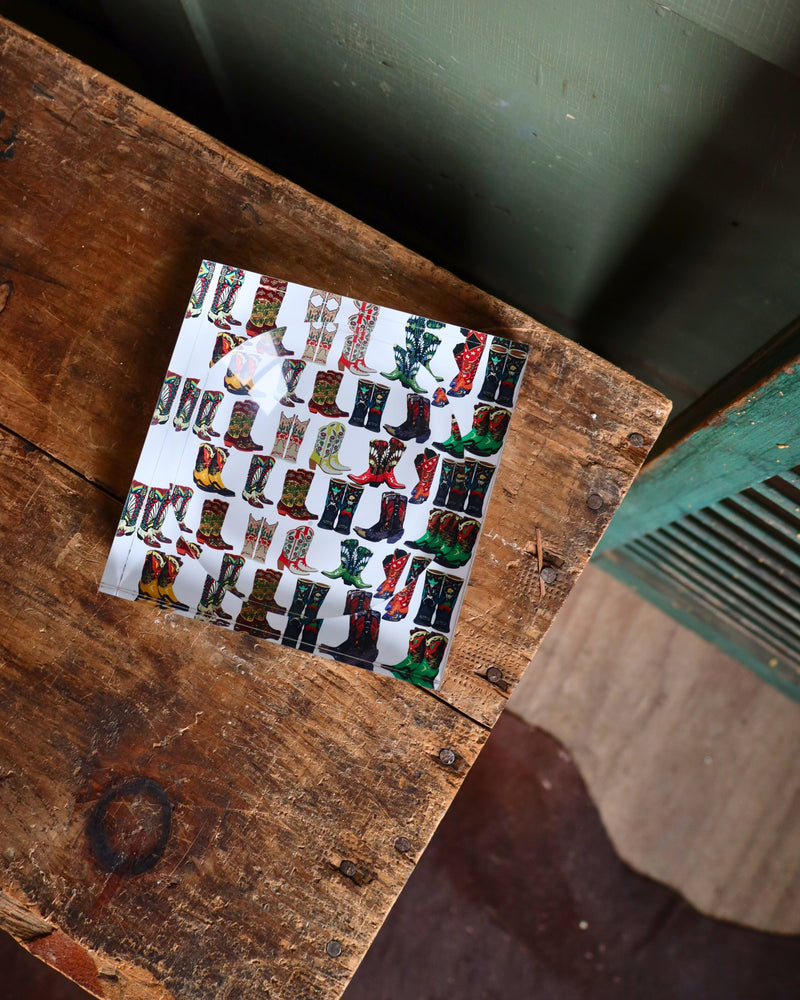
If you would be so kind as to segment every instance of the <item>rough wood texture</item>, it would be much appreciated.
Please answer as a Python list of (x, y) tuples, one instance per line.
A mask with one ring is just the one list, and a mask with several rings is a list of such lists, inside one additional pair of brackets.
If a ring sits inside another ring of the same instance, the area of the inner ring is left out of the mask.
[(763, 683), (749, 671), (593, 566), (580, 579), (566, 608), (547, 637), (509, 705), (514, 712), (557, 736), (572, 752), (619, 854), (637, 869), (674, 887), (704, 913), (764, 930), (800, 933), (800, 900), (795, 889), (800, 872), (800, 765), (800, 707)]
[[(13, 622), (0, 642), (0, 851), (5, 859), (2, 880), (15, 899), (32, 901), (80, 947), (143, 966), (179, 997), (335, 997), (340, 993), (470, 766), (507, 697), (658, 434), (669, 406), (661, 396), (526, 317), (456, 279), (24, 33), (0, 21), (0, 75), (5, 153), (0, 160), (0, 284), (6, 285), (0, 411), (2, 569), (0, 597)], [(420, 312), (468, 326), (511, 334), (532, 343), (531, 359), (440, 698), (357, 671), (97, 594), (97, 583), (198, 261), (202, 255)], [(544, 559), (557, 573), (540, 598), (535, 529), (542, 531)], [(456, 751), (454, 766), (439, 763), (441, 747)], [(337, 871), (342, 859), (357, 865), (353, 879)], [(411, 842), (409, 854), (393, 848), (400, 834)], [(341, 942), (341, 957), (325, 953), (328, 941)], [(501, 684), (486, 679), (489, 667), (502, 669)]]

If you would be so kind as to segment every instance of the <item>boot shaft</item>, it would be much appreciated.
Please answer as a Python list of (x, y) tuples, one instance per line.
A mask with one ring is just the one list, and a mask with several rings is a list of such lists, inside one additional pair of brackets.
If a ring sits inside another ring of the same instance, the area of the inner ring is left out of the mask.
[(262, 519), (254, 554), (254, 560), (264, 563), (278, 524), (277, 520), (271, 524), (267, 522), (266, 517)]
[(430, 626), (439, 604), (439, 599), (445, 580), (445, 574), (428, 569), (425, 574), (423, 593), (418, 612), (414, 620), (415, 624)]
[(476, 518), (482, 517), (485, 497), (495, 471), (495, 466), (484, 462), (476, 461), (470, 480), (467, 500), (463, 511), (470, 516)]
[(262, 275), (255, 295), (247, 328), (248, 334), (252, 336), (275, 329), (278, 314), (288, 286), (288, 282)]
[(445, 574), (438, 596), (436, 612), (432, 624), (434, 629), (441, 632), (446, 632), (450, 630), (452, 614), (458, 597), (463, 586), (463, 579)]
[(515, 343), (508, 353), (500, 379), (500, 383), (496, 399), (500, 405), (509, 407), (513, 405), (515, 391), (526, 362), (529, 348), (525, 345)]
[(353, 426), (363, 427), (368, 415), (373, 390), (376, 384), (366, 379), (359, 379), (357, 383), (355, 401), (354, 401), (352, 413), (348, 422)]
[(387, 387), (374, 383), (371, 393), (365, 425), (365, 429), (375, 432), (380, 432), (380, 424), (386, 403), (388, 399), (390, 391)]
[(375, 599), (388, 599), (393, 594), (409, 558), (409, 553), (402, 549), (397, 549), (391, 554), (386, 556), (382, 561), (385, 577), (383, 582), (375, 593)]
[(168, 371), (166, 375), (160, 391), (159, 398), (151, 421), (151, 425), (159, 425), (167, 422), (173, 404), (182, 378), (179, 374)]
[(306, 431), (310, 422), (310, 417), (305, 421), (301, 421), (295, 415), (292, 425), (289, 437), (289, 441), (287, 445), (283, 456), (286, 461), (295, 462)]
[(173, 422), (175, 430), (180, 431), (184, 431), (188, 429), (194, 409), (200, 397), (199, 379), (191, 378), (185, 378), (184, 383), (176, 413)]
[(500, 381), (508, 354), (510, 343), (507, 339), (495, 337), (489, 349), (483, 384), (478, 394), (479, 399), (486, 402), (495, 402), (500, 385)]
[(348, 534), (352, 525), (353, 516), (364, 491), (363, 486), (352, 484), (348, 484), (344, 497), (340, 506), (339, 515), (334, 529), (337, 533), (344, 534)]
[(333, 530), (335, 521), (340, 511), (345, 495), (348, 486), (344, 480), (332, 479), (329, 483), (327, 496), (322, 514), (319, 520), (319, 527), (324, 529)]
[(425, 502), (429, 497), (440, 455), (430, 449), (425, 449), (425, 451), (415, 459), (415, 465), (417, 470), (418, 482), (413, 489), (409, 501), (413, 504), (419, 504)]

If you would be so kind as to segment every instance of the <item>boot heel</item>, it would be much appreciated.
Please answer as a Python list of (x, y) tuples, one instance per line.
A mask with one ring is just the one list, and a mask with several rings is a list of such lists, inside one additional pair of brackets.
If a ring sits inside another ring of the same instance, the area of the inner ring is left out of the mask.
[(430, 438), (431, 434), (430, 430), (427, 430), (424, 434), (418, 435), (415, 440), (419, 444), (423, 444)]
[(397, 543), (403, 536), (403, 532), (401, 531), (398, 533), (387, 537), (386, 541), (391, 544)]

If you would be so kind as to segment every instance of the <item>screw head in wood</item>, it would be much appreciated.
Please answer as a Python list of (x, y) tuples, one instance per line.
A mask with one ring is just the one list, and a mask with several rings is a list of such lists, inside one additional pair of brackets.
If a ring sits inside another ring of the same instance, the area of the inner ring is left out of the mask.
[(557, 578), (557, 572), (555, 568), (551, 566), (545, 566), (541, 572), (541, 579), (547, 584), (553, 584)]
[(638, 448), (644, 446), (644, 439), (643, 435), (637, 432), (632, 432), (634, 433), (629, 434), (628, 439), (631, 445)]
[(339, 870), (345, 877), (352, 878), (356, 875), (357, 871), (356, 865), (351, 860), (343, 860), (339, 866)]
[(590, 510), (597, 511), (602, 509), (604, 505), (603, 498), (597, 492), (589, 495), (586, 502)]
[(333, 958), (341, 957), (343, 950), (341, 943), (336, 940), (331, 940), (325, 945), (325, 950), (328, 955)]
[(455, 763), (456, 755), (454, 751), (450, 748), (442, 748), (439, 752), (438, 756), (441, 763), (446, 766), (451, 766)]
[(394, 848), (400, 853), (409, 853), (411, 850), (411, 846), (410, 842), (406, 837), (400, 836), (394, 841)]
[(502, 673), (500, 669), (496, 667), (492, 667), (487, 670), (486, 677), (489, 682), (493, 684), (498, 684), (502, 679)]

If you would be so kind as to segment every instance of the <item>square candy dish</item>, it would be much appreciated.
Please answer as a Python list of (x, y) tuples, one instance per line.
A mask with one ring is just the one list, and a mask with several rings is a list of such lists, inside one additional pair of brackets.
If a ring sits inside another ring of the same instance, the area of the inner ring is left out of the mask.
[(432, 688), (439, 687), (528, 352), (527, 345), (210, 261), (202, 262), (99, 587), (102, 592), (157, 605), (177, 613)]

